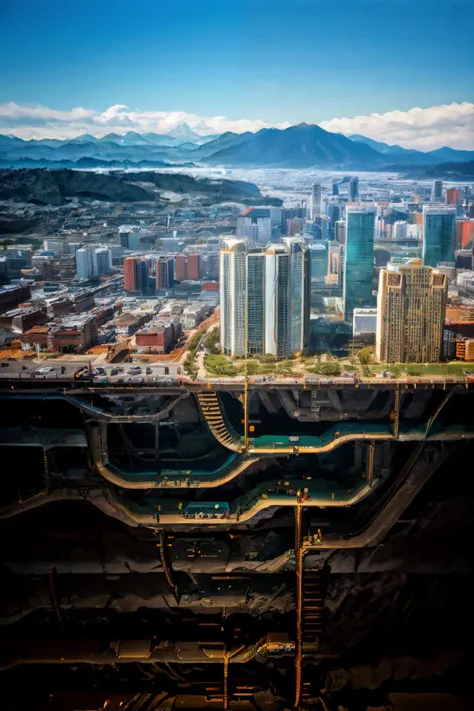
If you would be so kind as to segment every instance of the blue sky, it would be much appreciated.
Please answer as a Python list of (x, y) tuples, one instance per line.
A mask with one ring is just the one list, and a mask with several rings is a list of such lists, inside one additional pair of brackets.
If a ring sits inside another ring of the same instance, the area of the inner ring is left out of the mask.
[(37, 104), (61, 111), (79, 106), (101, 112), (118, 103), (139, 111), (187, 112), (201, 116), (225, 116), (231, 119), (249, 118), (271, 123), (318, 122), (343, 117), (474, 101), (473, 0), (264, 0), (0, 0), (0, 103)]

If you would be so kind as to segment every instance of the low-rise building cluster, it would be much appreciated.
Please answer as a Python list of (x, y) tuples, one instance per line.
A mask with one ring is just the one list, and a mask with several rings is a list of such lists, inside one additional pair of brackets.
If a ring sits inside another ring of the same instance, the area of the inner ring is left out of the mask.
[(17, 208), (24, 218), (32, 219), (39, 211), (49, 229), (40, 235), (31, 232), (21, 245), (8, 245), (0, 251), (0, 345), (20, 344), (23, 349), (81, 352), (94, 345), (109, 346), (123, 340), (140, 353), (169, 353), (180, 341), (183, 332), (197, 328), (220, 303), (221, 353), (229, 357), (248, 354), (288, 358), (298, 354), (327, 351), (343, 353), (371, 344), (381, 361), (434, 361), (448, 357), (470, 358), (471, 323), (463, 318), (450, 318), (448, 309), (474, 306), (473, 254), (474, 232), (474, 189), (468, 185), (373, 179), (363, 176), (322, 176), (309, 187), (308, 178), (297, 172), (284, 178), (292, 183), (281, 205), (204, 204), (190, 195), (176, 202), (154, 201), (124, 205), (77, 198), (67, 205)]

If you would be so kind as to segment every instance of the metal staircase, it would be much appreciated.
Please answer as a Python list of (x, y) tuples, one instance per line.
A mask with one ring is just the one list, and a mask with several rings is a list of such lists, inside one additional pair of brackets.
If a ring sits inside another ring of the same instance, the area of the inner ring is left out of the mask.
[(160, 531), (159, 536), (159, 541), (158, 545), (160, 553), (160, 557), (164, 573), (169, 586), (175, 598), (178, 599), (178, 589), (173, 580), (171, 567), (168, 562), (166, 552), (165, 543), (166, 545), (165, 534), (163, 531)]
[(424, 435), (425, 439), (428, 436), (433, 425), (436, 420), (444, 407), (452, 396), (454, 394), (462, 392), (463, 393), (465, 392), (462, 385), (458, 384), (452, 388), (444, 398), (428, 421), (426, 427)]
[(45, 490), (49, 490), (50, 486), (50, 469), (49, 465), (48, 454), (46, 448), (43, 448), (43, 481)]
[(303, 654), (316, 652), (319, 647), (318, 640), (322, 631), (322, 616), (324, 604), (324, 589), (322, 576), (319, 571), (304, 570), (303, 574), (302, 615), (302, 640)]
[(219, 443), (228, 449), (237, 452), (243, 451), (240, 439), (236, 434), (231, 432), (225, 422), (218, 397), (216, 392), (212, 391), (198, 392), (197, 397), (203, 413), (210, 430)]
[(399, 429), (400, 407), (400, 388), (398, 382), (395, 389), (394, 402), (394, 409), (393, 413), (394, 419), (394, 435), (397, 439), (399, 436)]

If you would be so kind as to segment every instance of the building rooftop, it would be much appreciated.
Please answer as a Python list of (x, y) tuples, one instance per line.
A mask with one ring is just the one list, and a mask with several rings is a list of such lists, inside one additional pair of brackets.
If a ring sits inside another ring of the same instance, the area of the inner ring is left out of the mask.
[(96, 315), (87, 313), (85, 314), (66, 316), (61, 317), (58, 324), (56, 320), (52, 323), (61, 327), (72, 328), (76, 327), (79, 328), (94, 320)]
[(47, 334), (49, 331), (50, 326), (48, 325), (35, 325), (26, 332), (29, 334)]

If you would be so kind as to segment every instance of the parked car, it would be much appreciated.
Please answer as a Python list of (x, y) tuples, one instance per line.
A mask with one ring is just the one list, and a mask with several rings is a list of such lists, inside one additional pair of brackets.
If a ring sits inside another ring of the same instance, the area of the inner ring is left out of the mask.
[(54, 378), (56, 375), (56, 369), (50, 366), (42, 366), (44, 367), (38, 369), (35, 373), (35, 377), (38, 378)]
[(139, 366), (131, 366), (127, 371), (129, 375), (138, 375), (142, 373), (142, 368)]

